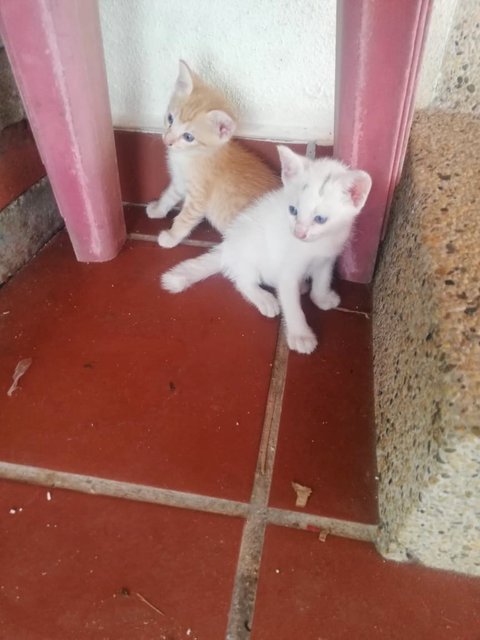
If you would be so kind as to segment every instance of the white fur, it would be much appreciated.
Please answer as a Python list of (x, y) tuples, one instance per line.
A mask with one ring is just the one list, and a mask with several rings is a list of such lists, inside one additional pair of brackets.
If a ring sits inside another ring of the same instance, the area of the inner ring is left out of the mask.
[[(262, 314), (272, 318), (281, 311), (285, 322), (288, 345), (291, 349), (303, 353), (311, 353), (317, 345), (316, 337), (308, 325), (300, 304), (301, 290), (307, 277), (312, 279), (310, 297), (319, 309), (330, 309), (339, 305), (339, 297), (330, 287), (333, 267), (347, 240), (355, 218), (363, 206), (371, 188), (371, 179), (365, 172), (350, 170), (338, 161), (331, 159), (309, 160), (294, 153), (286, 147), (279, 146), (283, 187), (266, 195), (236, 218), (226, 232), (222, 243), (203, 256), (181, 263), (162, 276), (162, 287), (175, 294), (219, 271), (230, 279), (245, 298), (254, 304)], [(261, 284), (276, 288), (278, 299), (271, 293), (262, 288)], [(319, 215), (328, 219), (323, 223), (315, 222), (314, 218)], [(288, 212), (291, 205), (299, 211), (296, 216)]]

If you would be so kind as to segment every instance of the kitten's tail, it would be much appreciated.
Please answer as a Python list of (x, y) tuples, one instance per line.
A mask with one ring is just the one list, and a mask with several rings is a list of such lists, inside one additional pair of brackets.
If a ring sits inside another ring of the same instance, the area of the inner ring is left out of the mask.
[(163, 288), (172, 293), (178, 293), (186, 289), (193, 284), (209, 277), (221, 271), (221, 259), (220, 252), (217, 246), (208, 252), (196, 258), (187, 260), (180, 263), (161, 276), (161, 284)]

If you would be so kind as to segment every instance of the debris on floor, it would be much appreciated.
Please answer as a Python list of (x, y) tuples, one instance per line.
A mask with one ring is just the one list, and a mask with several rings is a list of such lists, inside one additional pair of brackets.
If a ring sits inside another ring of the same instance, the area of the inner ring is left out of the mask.
[(9, 514), (14, 515), (19, 512), (22, 512), (23, 510), (23, 508), (21, 507), (13, 507), (9, 509)]
[(159, 614), (163, 616), (167, 615), (157, 607), (154, 605), (141, 594), (137, 592), (136, 591), (136, 596), (145, 604), (150, 608)]
[(12, 378), (13, 382), (7, 392), (7, 396), (12, 396), (13, 392), (17, 389), (19, 380), (28, 370), (32, 363), (32, 358), (27, 358), (19, 361), (16, 366)]
[(329, 531), (325, 530), (320, 530), (318, 537), (319, 541), (324, 542), (325, 542), (327, 537), (329, 533)]
[(295, 507), (305, 507), (312, 492), (312, 489), (295, 482), (290, 483), (296, 494), (296, 498)]

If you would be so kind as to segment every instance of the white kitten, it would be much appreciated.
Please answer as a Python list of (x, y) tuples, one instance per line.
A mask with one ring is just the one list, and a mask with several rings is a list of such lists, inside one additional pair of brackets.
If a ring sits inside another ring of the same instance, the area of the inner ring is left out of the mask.
[[(288, 147), (278, 146), (282, 169), (283, 188), (269, 193), (242, 212), (226, 231), (223, 242), (204, 255), (181, 263), (163, 275), (162, 286), (173, 294), (182, 291), (194, 283), (220, 272), (230, 279), (245, 298), (254, 304), (264, 316), (275, 317), (281, 310), (284, 318), (289, 348), (302, 353), (311, 353), (317, 345), (316, 337), (308, 325), (300, 304), (300, 289), (306, 278), (312, 278), (310, 298), (321, 309), (331, 309), (339, 304), (339, 297), (330, 287), (333, 267), (347, 240), (355, 218), (362, 208), (371, 189), (371, 177), (363, 171), (349, 169), (340, 162), (332, 159), (309, 160), (292, 152)], [(261, 284), (276, 288), (278, 297), (263, 289)]]

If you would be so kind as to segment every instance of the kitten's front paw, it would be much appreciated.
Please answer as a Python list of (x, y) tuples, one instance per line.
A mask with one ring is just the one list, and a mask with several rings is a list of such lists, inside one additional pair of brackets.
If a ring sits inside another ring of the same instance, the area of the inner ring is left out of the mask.
[(271, 293), (267, 291), (262, 290), (259, 294), (258, 300), (256, 301), (256, 305), (261, 314), (267, 317), (272, 318), (280, 314), (280, 306), (275, 296)]
[(321, 296), (315, 296), (312, 291), (311, 298), (314, 304), (319, 308), (323, 310), (327, 310), (335, 308), (340, 304), (340, 298), (338, 294), (332, 290), (331, 290)]
[(161, 204), (161, 200), (153, 201), (146, 205), (146, 213), (149, 218), (156, 219), (162, 218), (166, 217), (168, 213), (165, 209)]
[(174, 269), (165, 273), (161, 277), (161, 284), (162, 288), (163, 288), (171, 293), (179, 293), (188, 288), (189, 284), (188, 279), (177, 270)]
[(162, 231), (159, 235), (157, 240), (159, 245), (164, 248), (171, 248), (179, 244), (180, 240), (173, 235), (170, 231)]
[(293, 332), (287, 331), (287, 342), (290, 349), (302, 354), (309, 354), (313, 352), (317, 345), (317, 340), (313, 332), (308, 327), (303, 332)]

